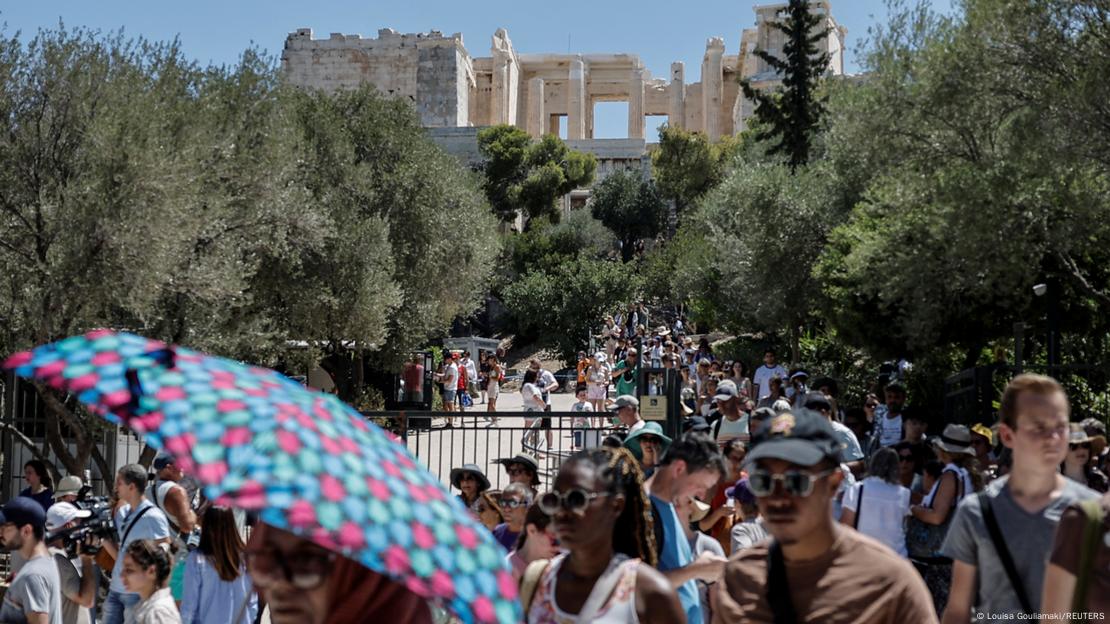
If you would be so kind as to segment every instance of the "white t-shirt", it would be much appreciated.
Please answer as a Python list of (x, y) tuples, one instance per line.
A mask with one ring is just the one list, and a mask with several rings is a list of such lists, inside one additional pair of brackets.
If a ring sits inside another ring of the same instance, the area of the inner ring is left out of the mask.
[(445, 367), (443, 375), (443, 381), (444, 389), (448, 391), (453, 391), (457, 389), (459, 376), (458, 366), (453, 362)]
[(757, 398), (761, 399), (770, 395), (770, 380), (777, 375), (785, 382), (787, 375), (786, 369), (780, 365), (770, 368), (765, 365), (761, 365), (754, 373), (753, 379), (759, 388), (759, 394)]
[(879, 406), (876, 411), (875, 420), (875, 425), (879, 431), (880, 445), (883, 447), (891, 446), (898, 443), (902, 438), (902, 415), (900, 414), (892, 419), (888, 417), (888, 412), (886, 406)]
[(474, 361), (472, 359), (468, 359), (461, 363), (465, 368), (468, 374), (468, 381), (476, 383), (477, 382), (478, 374)]
[[(587, 401), (583, 401), (581, 402), (577, 402), (571, 406), (571, 411), (580, 413), (589, 412), (594, 412), (592, 404)], [(576, 417), (573, 424), (577, 427), (585, 427), (589, 425), (585, 417)]]
[(540, 370), (537, 383), (542, 395), (546, 395), (545, 397), (547, 404), (550, 404), (550, 395), (545, 389), (553, 384), (557, 383), (553, 374), (545, 369)]
[[(846, 491), (842, 504), (844, 509), (851, 509), (858, 514), (857, 530), (883, 543), (903, 557), (908, 557), (904, 525), (905, 517), (910, 514), (910, 491), (902, 485), (888, 483), (877, 477), (868, 477), (858, 484)], [(862, 515), (860, 513), (860, 491), (862, 487), (863, 493)]]
[(651, 358), (652, 366), (657, 368), (662, 366), (663, 348), (662, 344), (656, 344), (651, 348), (650, 353)]
[(749, 423), (749, 418), (748, 414), (742, 413), (740, 418), (735, 421), (730, 420), (726, 417), (722, 415), (720, 420), (716, 438), (719, 445), (723, 445), (730, 439), (738, 438), (746, 443), (750, 440)]
[(542, 393), (537, 385), (530, 383), (522, 385), (521, 391), (523, 402), (523, 409), (527, 412), (543, 412), (542, 408), (536, 405), (535, 397), (542, 397)]

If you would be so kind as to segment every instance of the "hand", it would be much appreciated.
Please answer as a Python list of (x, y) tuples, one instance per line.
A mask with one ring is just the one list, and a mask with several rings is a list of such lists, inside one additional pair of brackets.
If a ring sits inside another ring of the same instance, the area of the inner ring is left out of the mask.
[(704, 552), (691, 564), (697, 566), (696, 577), (708, 583), (715, 583), (723, 575), (724, 567), (728, 560), (726, 558), (711, 552)]
[(102, 548), (102, 539), (90, 534), (89, 533), (81, 545), (80, 552), (80, 558), (92, 561)]

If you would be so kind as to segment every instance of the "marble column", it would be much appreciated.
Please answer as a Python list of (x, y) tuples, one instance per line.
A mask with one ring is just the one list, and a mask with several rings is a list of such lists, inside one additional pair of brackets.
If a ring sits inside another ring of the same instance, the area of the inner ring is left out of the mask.
[(585, 65), (581, 58), (577, 58), (571, 61), (569, 71), (568, 96), (568, 124), (567, 136), (569, 140), (578, 140), (586, 138), (586, 123), (585, 108), (586, 100)]
[(637, 68), (631, 71), (629, 86), (628, 115), (628, 138), (637, 139), (643, 139), (645, 122), (644, 115), (644, 76), (643, 69)]
[(684, 63), (680, 62), (676, 62), (671, 64), (671, 80), (669, 88), (669, 96), (670, 98), (668, 116), (668, 123), (671, 127), (680, 128), (685, 128), (685, 99), (686, 95), (684, 79)]
[(706, 135), (710, 141), (715, 141), (721, 137), (720, 119), (723, 95), (723, 74), (722, 59), (724, 51), (724, 43), (722, 38), (714, 37), (707, 40), (707, 48), (703, 62), (702, 81), (702, 104), (703, 122)]
[(533, 78), (529, 83), (528, 100), (527, 130), (532, 137), (538, 138), (545, 132), (544, 82), (542, 78)]

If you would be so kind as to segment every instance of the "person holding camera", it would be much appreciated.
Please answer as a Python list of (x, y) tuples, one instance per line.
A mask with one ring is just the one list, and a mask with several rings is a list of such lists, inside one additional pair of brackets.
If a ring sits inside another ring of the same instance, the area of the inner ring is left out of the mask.
[[(96, 599), (98, 580), (95, 565), (95, 556), (100, 547), (99, 541), (91, 536), (79, 549), (78, 559), (71, 558), (63, 539), (60, 535), (47, 544), (57, 566), (60, 580), (62, 624), (87, 624), (91, 621), (90, 610), (94, 605)], [(68, 502), (59, 502), (50, 507), (46, 514), (45, 527), (48, 537), (77, 526), (92, 515), (91, 510), (81, 509)]]
[(153, 540), (158, 543), (169, 542), (171, 535), (168, 519), (161, 510), (144, 496), (147, 487), (148, 477), (146, 469), (141, 464), (127, 464), (118, 471), (115, 483), (116, 496), (122, 503), (115, 513), (114, 519), (117, 535), (116, 541), (105, 541), (104, 547), (115, 559), (109, 593), (103, 607), (102, 624), (123, 624), (126, 614), (133, 610), (141, 598), (139, 594), (125, 589), (123, 582), (123, 556), (131, 542), (147, 539)]
[(30, 624), (62, 624), (62, 611), (59, 572), (44, 542), (46, 514), (41, 505), (33, 499), (21, 496), (8, 501), (0, 512), (0, 538), (6, 551), (21, 554), (25, 562), (3, 597), (3, 602), (0, 606), (0, 622), (26, 622)]

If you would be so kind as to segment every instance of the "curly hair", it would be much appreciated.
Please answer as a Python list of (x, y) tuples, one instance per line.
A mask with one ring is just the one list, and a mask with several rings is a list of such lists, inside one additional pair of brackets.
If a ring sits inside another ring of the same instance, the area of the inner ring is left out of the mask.
[(639, 463), (627, 448), (600, 447), (581, 451), (570, 457), (566, 463), (588, 462), (597, 468), (597, 476), (604, 491), (614, 495), (624, 495), (626, 503), (614, 525), (612, 538), (614, 551), (636, 558), (653, 567), (658, 563), (651, 506), (643, 487), (644, 476)]

